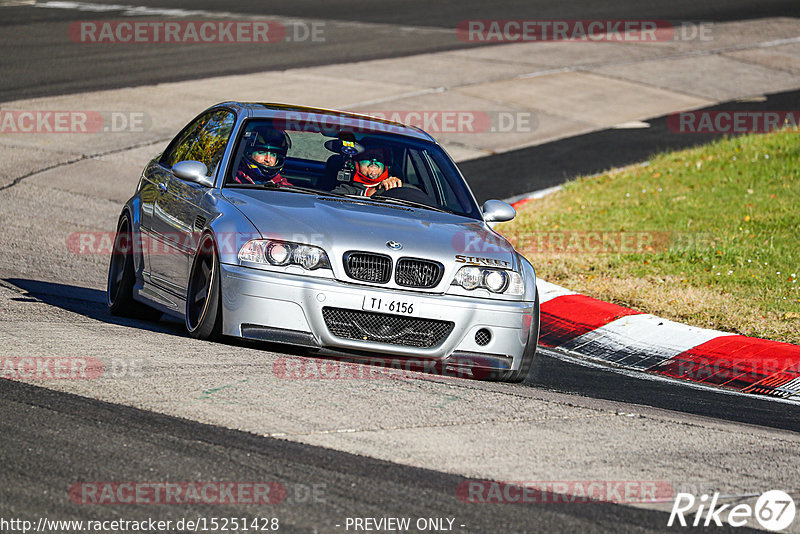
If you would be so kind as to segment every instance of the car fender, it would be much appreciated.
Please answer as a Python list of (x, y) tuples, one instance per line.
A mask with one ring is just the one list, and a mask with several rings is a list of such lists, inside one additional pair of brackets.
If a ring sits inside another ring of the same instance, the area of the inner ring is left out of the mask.
[(517, 252), (517, 258), (524, 285), (524, 292), (522, 300), (528, 302), (533, 302), (536, 300), (537, 284), (537, 280), (535, 270), (531, 263), (523, 256)]
[[(135, 276), (138, 280), (142, 280), (143, 276), (144, 264), (141, 227), (141, 202), (137, 193), (126, 202), (121, 211), (118, 221), (125, 215), (127, 215), (131, 228), (133, 239), (134, 254), (133, 255)], [(118, 223), (115, 229), (115, 233), (118, 227)]]
[(254, 225), (244, 214), (228, 201), (217, 194), (215, 195), (210, 192), (203, 199), (202, 206), (206, 212), (212, 215), (205, 225), (202, 231), (212, 231), (217, 246), (221, 264), (238, 264), (238, 251), (246, 242), (252, 239), (257, 239), (262, 237)]

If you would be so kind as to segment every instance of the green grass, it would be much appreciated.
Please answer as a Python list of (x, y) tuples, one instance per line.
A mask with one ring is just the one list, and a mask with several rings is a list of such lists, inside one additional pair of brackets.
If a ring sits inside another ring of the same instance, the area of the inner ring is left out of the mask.
[[(521, 248), (542, 278), (591, 295), (692, 324), (800, 344), (800, 205), (800, 131), (786, 130), (774, 133), (722, 139), (707, 146), (654, 156), (648, 165), (571, 181), (560, 192), (522, 206), (516, 219), (497, 228)], [(542, 251), (541, 243), (530, 235), (551, 237), (561, 232), (652, 232), (652, 249), (625, 253), (605, 253), (596, 246)]]

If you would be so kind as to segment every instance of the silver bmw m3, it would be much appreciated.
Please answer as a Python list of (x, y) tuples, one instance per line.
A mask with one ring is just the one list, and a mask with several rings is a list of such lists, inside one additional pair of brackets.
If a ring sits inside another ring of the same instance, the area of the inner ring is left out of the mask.
[(111, 314), (157, 319), (163, 312), (182, 319), (190, 336), (203, 339), (231, 336), (307, 347), (311, 352), (359, 358), (389, 358), (433, 362), (441, 368), (465, 370), (468, 377), (521, 382), (531, 368), (539, 334), (539, 303), (534, 268), (489, 223), (511, 220), (516, 214), (512, 206), (494, 199), (479, 206), (452, 159), (432, 137), (416, 127), (350, 113), (273, 104), (227, 102), (211, 107), (192, 120), (144, 170), (134, 195), (126, 202), (120, 216), (109, 268), (107, 298)]

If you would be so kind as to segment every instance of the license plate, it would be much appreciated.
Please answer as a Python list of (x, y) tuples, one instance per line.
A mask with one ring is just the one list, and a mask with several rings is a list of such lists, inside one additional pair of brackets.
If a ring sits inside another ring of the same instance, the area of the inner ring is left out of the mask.
[(412, 316), (417, 316), (418, 312), (417, 307), (415, 303), (399, 299), (395, 299), (388, 297), (377, 297), (365, 296), (362, 307), (363, 310), (374, 311), (384, 313)]

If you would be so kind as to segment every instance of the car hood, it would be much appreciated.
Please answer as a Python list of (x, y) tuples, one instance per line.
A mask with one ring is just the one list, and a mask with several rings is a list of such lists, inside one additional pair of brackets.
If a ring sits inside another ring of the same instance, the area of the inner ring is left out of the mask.
[[(223, 195), (251, 221), (263, 237), (321, 246), (333, 260), (350, 250), (371, 251), (389, 255), (395, 258), (410, 256), (439, 261), (446, 266), (468, 263), (517, 268), (516, 254), (511, 244), (481, 221), (452, 214), (391, 204), (379, 204), (374, 201), (265, 190), (226, 189)], [(390, 249), (388, 242), (398, 242), (403, 248)]]

